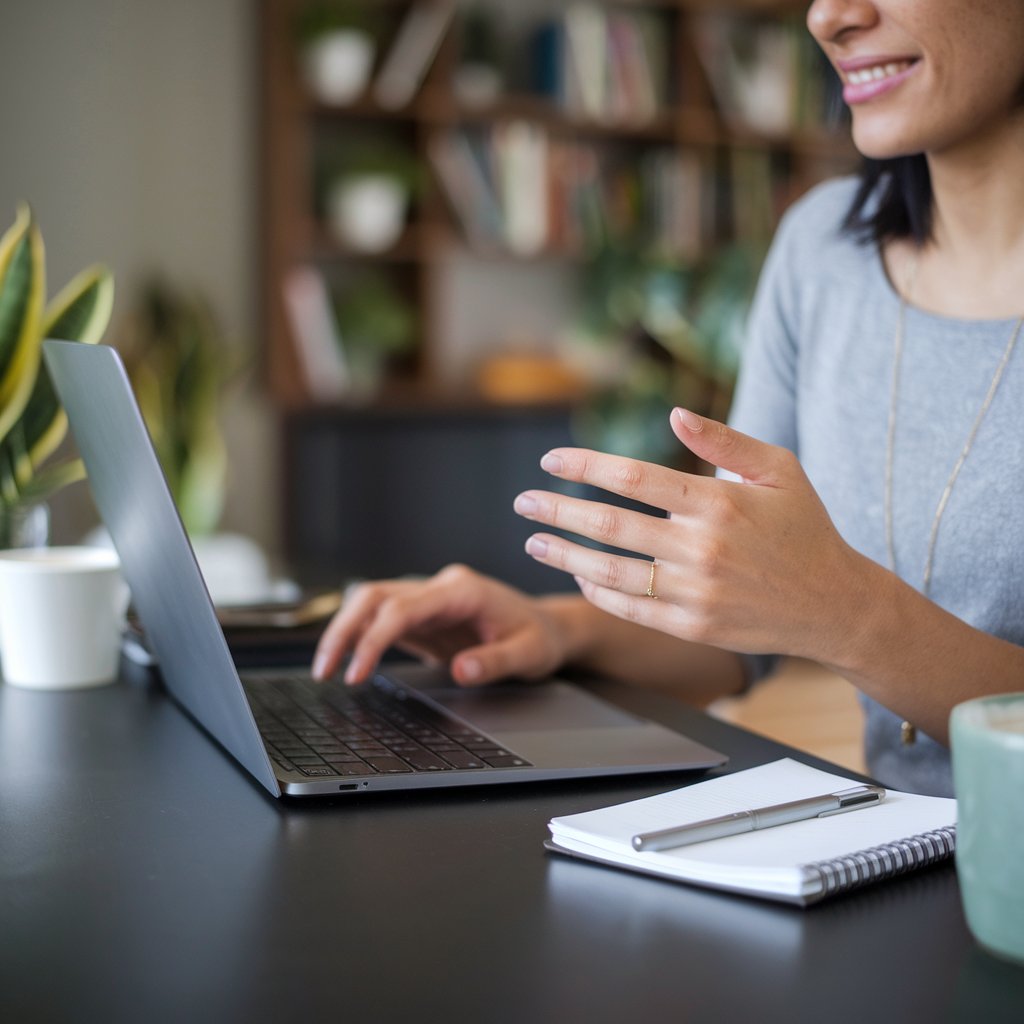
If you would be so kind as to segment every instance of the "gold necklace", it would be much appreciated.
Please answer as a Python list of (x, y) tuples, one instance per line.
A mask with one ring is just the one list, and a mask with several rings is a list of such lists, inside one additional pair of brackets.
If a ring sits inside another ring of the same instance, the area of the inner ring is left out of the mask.
[[(931, 525), (921, 592), (926, 598), (930, 590), (935, 551), (940, 524), (959, 474), (972, 448), (982, 422), (995, 396), (1020, 334), (1024, 319), (1023, 314), (1016, 322), (983, 401), (942, 493)], [(895, 574), (896, 568), (893, 521), (893, 471), (896, 418), (905, 327), (906, 310), (918, 267), (916, 260), (900, 298), (895, 337), (886, 453), (884, 507), (886, 538), (889, 567)], [(917, 736), (916, 726), (905, 720), (901, 724), (901, 742), (906, 745), (915, 744)]]

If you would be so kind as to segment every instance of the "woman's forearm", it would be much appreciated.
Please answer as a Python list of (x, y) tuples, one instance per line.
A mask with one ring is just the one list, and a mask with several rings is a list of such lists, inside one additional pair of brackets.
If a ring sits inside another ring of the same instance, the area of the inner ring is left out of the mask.
[(843, 621), (835, 624), (827, 648), (807, 653), (849, 680), (855, 686), (942, 744), (948, 744), (948, 719), (952, 707), (964, 700), (989, 694), (1024, 689), (1024, 648), (974, 628), (932, 602), (884, 568), (865, 558), (859, 583), (847, 591), (848, 601), (839, 604)]
[(697, 704), (704, 704), (722, 696), (738, 693), (743, 687), (745, 679), (742, 662), (736, 654), (713, 647), (686, 641), (660, 631), (618, 618), (594, 607), (581, 597), (573, 595), (540, 597), (537, 602), (557, 623), (565, 644), (566, 663), (594, 671), (627, 682), (673, 693)]

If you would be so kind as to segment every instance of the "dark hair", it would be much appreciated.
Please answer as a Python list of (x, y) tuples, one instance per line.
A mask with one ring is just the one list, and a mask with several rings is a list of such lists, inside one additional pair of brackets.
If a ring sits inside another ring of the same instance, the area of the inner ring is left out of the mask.
[(865, 159), (860, 172), (860, 183), (843, 223), (843, 228), (862, 241), (880, 243), (888, 240), (908, 237), (922, 245), (929, 237), (932, 229), (933, 199), (929, 169), (924, 154), (917, 154), (882, 160)]

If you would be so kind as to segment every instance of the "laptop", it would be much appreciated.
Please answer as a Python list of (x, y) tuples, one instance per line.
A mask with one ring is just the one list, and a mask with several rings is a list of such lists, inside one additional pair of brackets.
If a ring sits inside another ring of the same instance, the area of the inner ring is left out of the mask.
[(182, 708), (272, 795), (302, 797), (676, 771), (698, 771), (723, 764), (728, 758), (658, 724), (630, 714), (564, 680), (466, 689), (457, 687), (442, 670), (410, 663), (378, 672), (370, 682), (354, 688), (337, 681), (315, 684), (304, 669), (237, 670), (118, 353), (110, 347), (46, 340), (43, 353), (85, 466), (97, 508), (118, 552), (125, 577), (167, 690)]

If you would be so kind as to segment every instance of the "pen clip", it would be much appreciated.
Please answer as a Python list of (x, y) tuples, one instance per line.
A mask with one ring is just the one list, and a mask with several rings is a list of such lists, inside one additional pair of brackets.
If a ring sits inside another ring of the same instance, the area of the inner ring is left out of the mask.
[(837, 792), (831, 795), (837, 798), (839, 802), (837, 807), (820, 813), (817, 817), (824, 817), (849, 811), (865, 805), (881, 802), (885, 798), (886, 792), (884, 788), (876, 786), (860, 786)]

